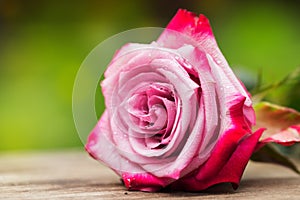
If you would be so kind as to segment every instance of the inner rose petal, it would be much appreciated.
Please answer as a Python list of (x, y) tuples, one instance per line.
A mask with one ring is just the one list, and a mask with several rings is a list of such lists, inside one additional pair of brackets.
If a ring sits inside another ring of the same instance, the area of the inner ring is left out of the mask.
[(178, 122), (175, 125), (175, 120), (177, 112), (178, 107), (177, 103), (179, 102), (175, 93), (173, 86), (168, 83), (154, 82), (156, 83), (146, 84), (141, 83), (138, 85), (143, 87), (136, 87), (136, 90), (132, 96), (128, 95), (127, 103), (124, 105), (123, 116), (126, 116), (126, 110), (129, 115), (127, 119), (131, 125), (129, 124), (130, 130), (128, 130), (130, 143), (132, 144), (132, 148), (136, 151), (139, 152), (147, 150), (158, 150), (162, 148), (168, 144), (172, 140), (171, 134)]
[[(158, 142), (155, 147), (159, 146), (162, 141), (163, 137), (169, 134), (175, 120), (176, 110), (174, 95), (170, 88), (166, 84), (154, 83), (156, 84), (151, 84), (147, 87), (142, 89), (128, 99), (127, 108), (128, 113), (130, 113), (130, 119), (135, 126), (139, 127), (140, 131), (138, 137), (141, 138), (143, 133), (144, 135), (146, 130), (152, 130), (152, 135), (143, 137), (146, 139), (152, 136), (156, 138), (150, 142), (156, 141)], [(146, 146), (147, 146), (147, 141), (151, 141), (150, 140), (145, 140)], [(159, 135), (161, 140), (157, 140)], [(165, 145), (167, 143), (164, 141)]]

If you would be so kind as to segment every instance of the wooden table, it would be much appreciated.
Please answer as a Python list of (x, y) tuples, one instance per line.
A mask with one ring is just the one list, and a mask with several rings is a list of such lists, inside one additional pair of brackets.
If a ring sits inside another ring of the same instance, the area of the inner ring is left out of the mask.
[(228, 186), (217, 187), (209, 191), (198, 193), (170, 192), (151, 193), (127, 191), (125, 187), (121, 184), (120, 179), (110, 170), (89, 157), (84, 151), (78, 150), (67, 150), (56, 152), (37, 152), (15, 153), (4, 153), (0, 154), (0, 200), (17, 199), (23, 200), (48, 199), (54, 200), (59, 199), (96, 199), (155, 199), (159, 198), (166, 199), (251, 199), (295, 199), (300, 200), (300, 177), (289, 170), (282, 167), (269, 164), (249, 163), (240, 186), (236, 191), (230, 190)]

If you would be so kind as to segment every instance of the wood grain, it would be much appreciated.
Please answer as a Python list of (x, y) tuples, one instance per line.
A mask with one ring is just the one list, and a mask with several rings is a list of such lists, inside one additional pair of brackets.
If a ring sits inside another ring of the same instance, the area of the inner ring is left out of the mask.
[(55, 200), (58, 199), (73, 199), (77, 200), (92, 199), (185, 199), (262, 199), (300, 199), (300, 177), (289, 170), (282, 167), (269, 164), (251, 163), (248, 165), (240, 186), (238, 190), (234, 191), (227, 185), (221, 185), (201, 193), (196, 193), (174, 192), (166, 191), (158, 193), (151, 193), (127, 191), (125, 187), (121, 184), (120, 179), (110, 170), (98, 162), (91, 159), (84, 151), (78, 150), (67, 150), (56, 152), (37, 152), (15, 153), (5, 153), (0, 154), (0, 200), (20, 199), (24, 200), (47, 199)]

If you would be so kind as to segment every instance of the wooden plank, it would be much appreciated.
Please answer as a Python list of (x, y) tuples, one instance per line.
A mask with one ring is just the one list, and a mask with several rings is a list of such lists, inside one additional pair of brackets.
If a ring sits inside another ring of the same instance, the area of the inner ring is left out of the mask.
[(0, 154), (0, 199), (20, 199), (24, 200), (45, 199), (49, 199), (53, 200), (60, 199), (140, 199), (187, 199), (252, 199), (300, 199), (300, 177), (289, 170), (282, 167), (269, 164), (251, 163), (248, 165), (241, 184), (238, 190), (234, 191), (227, 185), (216, 187), (208, 191), (200, 193), (169, 192), (151, 193), (127, 191), (125, 187), (121, 184), (120, 179), (109, 169), (90, 158), (85, 152), (77, 150), (54, 152), (36, 152)]

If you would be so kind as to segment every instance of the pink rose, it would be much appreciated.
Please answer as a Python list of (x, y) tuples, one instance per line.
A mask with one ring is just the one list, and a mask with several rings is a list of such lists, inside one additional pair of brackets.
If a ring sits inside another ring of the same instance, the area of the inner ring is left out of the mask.
[(219, 183), (228, 182), (232, 183), (233, 187), (237, 187), (245, 167), (257, 144), (263, 130), (252, 133), (251, 128), (255, 123), (255, 115), (250, 97), (243, 85), (233, 73), (218, 47), (207, 19), (202, 14), (198, 17), (192, 13), (185, 10), (179, 10), (157, 41), (150, 44), (127, 44), (118, 51), (109, 65), (105, 73), (105, 79), (101, 84), (105, 100), (106, 109), (98, 123), (89, 136), (86, 150), (96, 159), (102, 161), (121, 176), (127, 188), (131, 190), (156, 191), (167, 186), (174, 189), (190, 191), (199, 191)]

